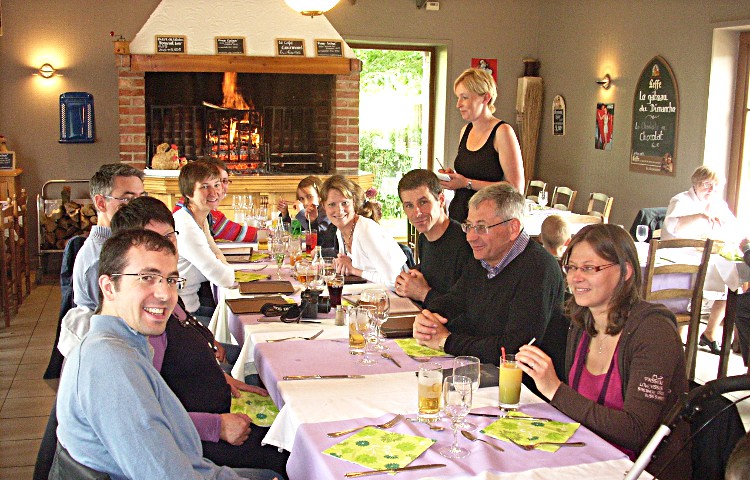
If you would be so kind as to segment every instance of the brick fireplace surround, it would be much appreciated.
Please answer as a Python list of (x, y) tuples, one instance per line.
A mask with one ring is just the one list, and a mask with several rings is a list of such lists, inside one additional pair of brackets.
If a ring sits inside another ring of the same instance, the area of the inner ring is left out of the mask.
[(298, 73), (331, 74), (335, 76), (335, 84), (331, 97), (331, 119), (330, 140), (331, 144), (330, 171), (341, 174), (357, 174), (359, 166), (359, 90), (361, 63), (355, 59), (306, 58), (290, 59), (275, 57), (254, 57), (178, 55), (138, 55), (116, 54), (116, 64), (118, 71), (119, 149), (121, 162), (143, 169), (147, 162), (145, 88), (145, 72), (150, 71), (190, 71), (194, 72), (211, 71), (215, 72), (234, 71), (249, 73)]

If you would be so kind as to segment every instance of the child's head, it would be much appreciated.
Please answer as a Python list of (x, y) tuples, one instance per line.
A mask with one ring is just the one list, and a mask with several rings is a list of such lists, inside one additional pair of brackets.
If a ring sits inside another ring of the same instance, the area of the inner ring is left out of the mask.
[(554, 256), (558, 258), (561, 257), (565, 247), (568, 243), (571, 237), (568, 222), (562, 217), (558, 215), (549, 215), (543, 222), (541, 226), (541, 239), (543, 247)]
[(309, 176), (302, 179), (297, 186), (297, 198), (303, 205), (305, 209), (312, 204), (319, 206), (320, 204), (320, 191), (323, 183), (319, 177), (315, 176)]

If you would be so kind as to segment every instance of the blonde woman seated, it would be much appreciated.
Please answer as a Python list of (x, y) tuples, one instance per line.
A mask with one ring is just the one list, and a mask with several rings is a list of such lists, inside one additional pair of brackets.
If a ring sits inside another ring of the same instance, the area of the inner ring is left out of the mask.
[(178, 268), (180, 276), (187, 279), (186, 286), (178, 292), (188, 311), (203, 321), (210, 318), (214, 311), (200, 305), (198, 293), (201, 283), (207, 280), (213, 284), (224, 287), (231, 287), (235, 282), (234, 269), (226, 263), (223, 255), (214, 242), (209, 230), (207, 218), (211, 211), (218, 207), (222, 191), (221, 174), (217, 166), (201, 162), (191, 162), (182, 168), (178, 180), (180, 191), (185, 199), (185, 206), (173, 213), (176, 229), (179, 234), (177, 238), (179, 255)]
[[(539, 391), (559, 410), (604, 438), (633, 459), (638, 455), (678, 399), (688, 388), (682, 343), (677, 333), (675, 316), (663, 306), (641, 300), (641, 271), (633, 240), (624, 229), (610, 223), (586, 226), (573, 237), (563, 257), (564, 268), (573, 296), (567, 304), (571, 317), (571, 327), (568, 333), (565, 367), (567, 381), (559, 380), (549, 357), (536, 346), (522, 346), (517, 356), (521, 369), (533, 379)], [(649, 473), (656, 474), (679, 449), (689, 434), (689, 426), (683, 422), (676, 428), (667, 444), (656, 451), (656, 460), (649, 465)], [(688, 479), (692, 476), (690, 447), (679, 452), (678, 456), (658, 478), (663, 479)]]
[(379, 220), (379, 215), (369, 203), (365, 203), (365, 196), (360, 186), (343, 176), (335, 175), (325, 181), (321, 190), (321, 198), (328, 218), (337, 228), (337, 239), (340, 252), (335, 262), (337, 272), (347, 275), (358, 275), (374, 283), (378, 283), (393, 287), (394, 280), (405, 266), (407, 259), (397, 242), (374, 220), (368, 217), (373, 215)]

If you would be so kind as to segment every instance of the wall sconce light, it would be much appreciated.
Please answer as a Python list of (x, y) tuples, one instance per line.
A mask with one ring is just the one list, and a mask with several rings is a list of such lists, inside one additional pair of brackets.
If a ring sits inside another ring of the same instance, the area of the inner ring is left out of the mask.
[(340, 0), (284, 0), (289, 7), (303, 15), (313, 17), (324, 13), (334, 7)]
[(56, 75), (61, 75), (56, 73), (58, 71), (49, 63), (45, 63), (39, 68), (35, 74), (40, 76), (46, 79), (48, 79)]
[(601, 79), (596, 81), (596, 83), (602, 87), (603, 89), (607, 90), (610, 88), (612, 80), (609, 74), (607, 74)]

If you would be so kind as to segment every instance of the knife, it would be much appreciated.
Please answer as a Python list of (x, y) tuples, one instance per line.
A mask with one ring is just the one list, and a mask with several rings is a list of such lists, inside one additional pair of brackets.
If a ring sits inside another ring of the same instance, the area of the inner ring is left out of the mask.
[(338, 379), (349, 378), (356, 379), (365, 378), (365, 375), (289, 375), (283, 377), (283, 380), (293, 380), (316, 379)]
[(469, 415), (478, 416), (489, 417), (497, 419), (504, 419), (525, 420), (548, 421), (552, 421), (551, 419), (542, 417), (532, 417), (510, 416), (503, 416), (498, 414), (480, 413), (475, 413), (471, 412), (467, 414)]
[(394, 474), (399, 472), (417, 470), (436, 468), (442, 468), (448, 466), (445, 464), (426, 464), (424, 465), (420, 465), (401, 467), (402, 468), (388, 469), (377, 470), (358, 472), (354, 472), (346, 473), (345, 477), (349, 478), (390, 473)]

